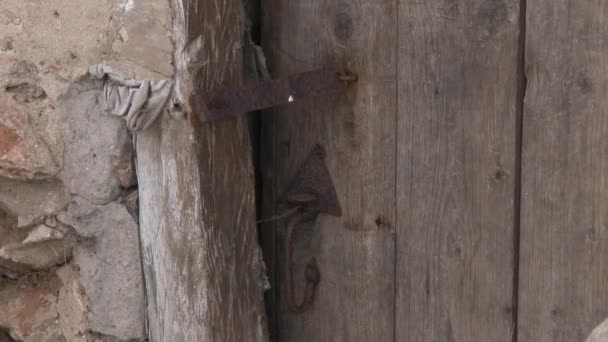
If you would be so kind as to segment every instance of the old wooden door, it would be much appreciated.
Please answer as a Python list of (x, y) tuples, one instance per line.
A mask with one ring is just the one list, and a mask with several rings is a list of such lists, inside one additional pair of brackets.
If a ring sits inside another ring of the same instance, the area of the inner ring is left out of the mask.
[(354, 71), (360, 76), (357, 86), (343, 95), (301, 102), (268, 112), (263, 118), (262, 157), (264, 216), (281, 216), (277, 202), (299, 166), (315, 144), (323, 144), (328, 152), (327, 162), (344, 212), (341, 218), (322, 216), (296, 239), (295, 254), (296, 293), (301, 294), (302, 269), (310, 256), (316, 256), (322, 278), (313, 308), (300, 315), (286, 311), (282, 294), (281, 271), (284, 221), (276, 220), (263, 224), (262, 235), (274, 290), (268, 299), (272, 314), (271, 332), (276, 341), (580, 341), (608, 315), (606, 219), (608, 211), (606, 110), (608, 8), (602, 1), (554, 0), (399, 0), (354, 1), (350, 0), (263, 0), (263, 45), (272, 75), (278, 76), (329, 65)]

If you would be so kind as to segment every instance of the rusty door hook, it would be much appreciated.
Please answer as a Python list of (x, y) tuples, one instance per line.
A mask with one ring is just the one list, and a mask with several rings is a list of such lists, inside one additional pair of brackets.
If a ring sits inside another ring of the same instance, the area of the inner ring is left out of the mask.
[(306, 222), (314, 221), (320, 213), (325, 213), (339, 217), (343, 214), (337, 197), (335, 188), (325, 161), (326, 151), (321, 145), (317, 145), (302, 165), (288, 189), (286, 197), (287, 202), (298, 207), (298, 211), (288, 219), (284, 250), (285, 255), (284, 266), (284, 281), (286, 300), (288, 310), (295, 313), (300, 313), (305, 311), (312, 305), (317, 285), (320, 281), (320, 273), (314, 257), (306, 265), (305, 273), (306, 285), (303, 299), (300, 304), (295, 303), (293, 282), (292, 253), (294, 232), (299, 225)]

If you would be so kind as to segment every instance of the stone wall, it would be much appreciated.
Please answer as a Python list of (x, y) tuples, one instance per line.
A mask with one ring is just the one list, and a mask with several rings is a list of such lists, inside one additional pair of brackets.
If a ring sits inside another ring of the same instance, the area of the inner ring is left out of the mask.
[(145, 338), (144, 290), (139, 249), (137, 218), (137, 191), (133, 157), (132, 138), (122, 119), (104, 111), (102, 81), (93, 79), (86, 73), (90, 65), (101, 63), (111, 66), (124, 77), (139, 79), (171, 79), (173, 73), (172, 58), (173, 52), (171, 11), (168, 0), (81, 0), (77, 2), (65, 0), (1, 0), (0, 8), (0, 330), (8, 333), (13, 339), (26, 341), (141, 340)]

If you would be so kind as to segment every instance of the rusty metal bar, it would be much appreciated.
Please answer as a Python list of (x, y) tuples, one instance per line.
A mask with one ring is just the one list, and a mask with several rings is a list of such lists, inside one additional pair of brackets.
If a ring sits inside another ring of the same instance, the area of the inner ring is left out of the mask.
[(302, 98), (336, 94), (344, 91), (347, 86), (348, 82), (356, 81), (357, 75), (341, 74), (331, 69), (321, 69), (292, 75), (282, 79), (263, 81), (259, 83), (247, 85), (240, 87), (222, 87), (200, 94), (193, 94), (192, 101), (193, 109), (201, 122), (228, 119), (237, 116), (242, 113), (264, 109), (296, 101)]

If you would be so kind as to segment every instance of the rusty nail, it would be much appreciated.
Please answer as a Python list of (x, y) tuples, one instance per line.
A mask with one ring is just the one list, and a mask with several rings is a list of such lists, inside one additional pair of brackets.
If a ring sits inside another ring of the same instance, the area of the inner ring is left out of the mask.
[(332, 95), (344, 91), (347, 83), (357, 81), (357, 75), (349, 73), (338, 73), (331, 69), (326, 68), (292, 75), (280, 79), (264, 81), (254, 84), (245, 85), (241, 87), (222, 87), (198, 94), (192, 94), (192, 103), (195, 112), (201, 122), (227, 119), (235, 117), (242, 113), (264, 109), (293, 102), (303, 98)]
[(338, 78), (339, 80), (345, 82), (357, 82), (359, 78), (358, 79), (358, 75), (353, 73), (347, 72), (339, 72), (338, 74), (337, 72)]

